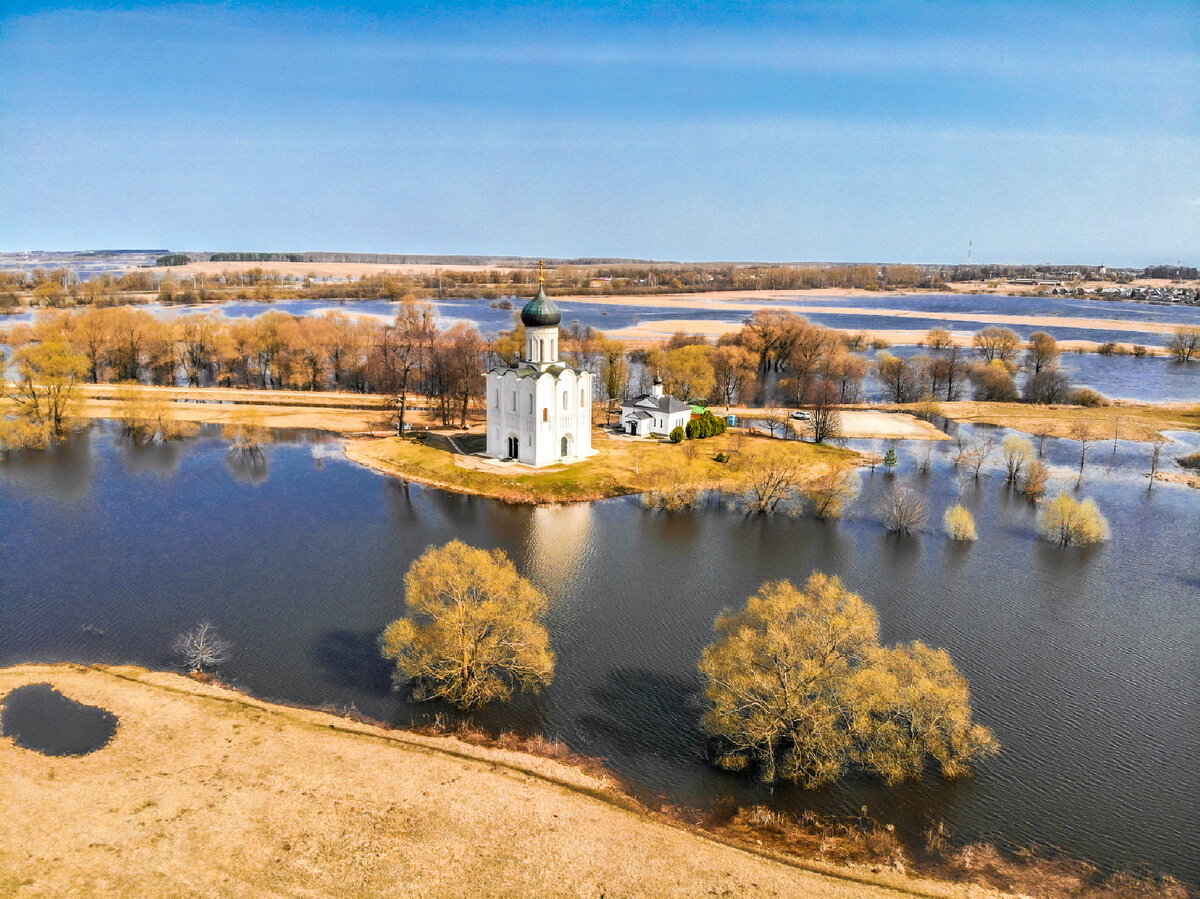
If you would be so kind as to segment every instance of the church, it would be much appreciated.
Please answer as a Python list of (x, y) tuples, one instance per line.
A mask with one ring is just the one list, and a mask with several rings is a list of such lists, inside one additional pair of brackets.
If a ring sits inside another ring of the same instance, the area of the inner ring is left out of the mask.
[(544, 292), (544, 276), (539, 276), (538, 294), (525, 305), (520, 315), (526, 332), (523, 357), (510, 365), (495, 368), (486, 373), (487, 433), (486, 456), (537, 467), (578, 461), (592, 455), (592, 373), (568, 365), (559, 359), (559, 327), (562, 317), (560, 309)]

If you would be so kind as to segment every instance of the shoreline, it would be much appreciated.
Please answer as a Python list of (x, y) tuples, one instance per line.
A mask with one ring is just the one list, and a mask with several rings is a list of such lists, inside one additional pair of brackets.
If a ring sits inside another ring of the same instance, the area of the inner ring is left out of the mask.
[[(204, 895), (222, 895), (232, 885), (267, 892), (315, 889), (320, 895), (397, 894), (396, 889), (424, 895), (476, 895), (502, 883), (525, 894), (574, 895), (581, 882), (617, 888), (620, 895), (698, 895), (711, 888), (748, 896), (750, 879), (769, 884), (783, 896), (884, 897), (895, 892), (941, 899), (980, 894), (983, 889), (773, 852), (689, 825), (680, 817), (648, 810), (591, 762), (547, 741), (542, 754), (470, 734), (435, 736), (317, 709), (262, 700), (232, 687), (138, 667), (60, 663), (19, 665), (0, 670), (2, 692), (35, 683), (49, 683), (73, 699), (102, 706), (120, 719), (116, 734), (106, 747), (83, 757), (46, 757), (0, 737), (0, 795), (16, 796), (30, 814), (0, 821), (1, 844), (24, 847), (20, 854), (0, 848), (0, 887), (26, 882), (58, 894), (160, 895), (165, 883)], [(474, 860), (446, 871), (435, 862), (447, 852)], [(197, 803), (180, 827), (171, 809)], [(364, 839), (389, 850), (360, 855)], [(589, 860), (577, 859), (580, 842), (588, 846)], [(529, 852), (536, 849), (542, 864), (528, 865)], [(61, 771), (64, 791), (46, 769)], [(211, 866), (220, 876), (198, 875)]]
[[(200, 895), (227, 895), (237, 884), (254, 891), (313, 891), (320, 895), (398, 894), (399, 889), (434, 896), (479, 895), (502, 884), (525, 895), (579, 895), (581, 887), (632, 896), (755, 895), (873, 899), (899, 894), (930, 899), (998, 899), (1036, 894), (1065, 899), (1110, 887), (1186, 898), (1189, 887), (1166, 874), (1119, 872), (1106, 875), (1087, 860), (1033, 850), (1003, 853), (991, 844), (905, 846), (877, 819), (797, 819), (762, 806), (729, 808), (718, 802), (709, 814), (668, 805), (655, 810), (632, 795), (602, 761), (577, 754), (560, 742), (504, 732), (496, 737), (469, 725), (394, 726), (346, 709), (266, 700), (210, 677), (190, 677), (135, 665), (24, 663), (0, 669), (0, 698), (22, 686), (46, 683), (74, 700), (104, 708), (119, 720), (113, 739), (93, 753), (70, 757), (47, 757), (0, 736), (0, 797), (11, 792), (31, 814), (0, 819), (0, 836), (19, 838), (22, 854), (4, 850), (13, 840), (0, 839), (0, 887), (34, 884), (52, 893), (160, 895), (166, 885)], [(447, 852), (471, 861), (443, 871)]]

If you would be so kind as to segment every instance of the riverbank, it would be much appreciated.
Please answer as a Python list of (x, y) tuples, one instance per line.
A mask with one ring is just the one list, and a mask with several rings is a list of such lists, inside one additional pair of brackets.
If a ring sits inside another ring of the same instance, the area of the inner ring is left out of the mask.
[(335, 715), (263, 702), (222, 687), (137, 667), (23, 665), (0, 670), (0, 695), (25, 684), (48, 683), (75, 700), (107, 709), (120, 719), (115, 738), (98, 752), (78, 757), (46, 757), (0, 737), (0, 805), (22, 813), (0, 816), (0, 895), (149, 896), (417, 895), (426, 896), (694, 896), (698, 895), (872, 897), (902, 894), (941, 897), (1000, 895), (979, 889), (912, 878), (891, 870), (854, 869), (742, 849), (677, 825), (640, 807), (605, 777), (537, 755), (384, 728)]

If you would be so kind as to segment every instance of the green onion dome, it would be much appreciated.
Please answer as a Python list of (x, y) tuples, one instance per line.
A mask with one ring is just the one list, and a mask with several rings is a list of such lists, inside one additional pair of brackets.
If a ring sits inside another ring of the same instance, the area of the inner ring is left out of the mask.
[(558, 326), (561, 322), (562, 317), (561, 310), (546, 294), (540, 285), (538, 294), (523, 307), (521, 314), (522, 323), (527, 327), (543, 327)]

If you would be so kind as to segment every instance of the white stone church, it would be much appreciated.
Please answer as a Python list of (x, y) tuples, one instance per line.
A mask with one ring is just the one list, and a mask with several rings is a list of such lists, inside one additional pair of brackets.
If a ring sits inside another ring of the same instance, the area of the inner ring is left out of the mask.
[(510, 365), (493, 369), (486, 374), (487, 426), (487, 456), (503, 460), (511, 459), (530, 466), (541, 466), (578, 461), (592, 455), (592, 373), (565, 364), (559, 358), (559, 328), (562, 313), (539, 285), (538, 294), (522, 309), (521, 318), (526, 334), (523, 358)]

